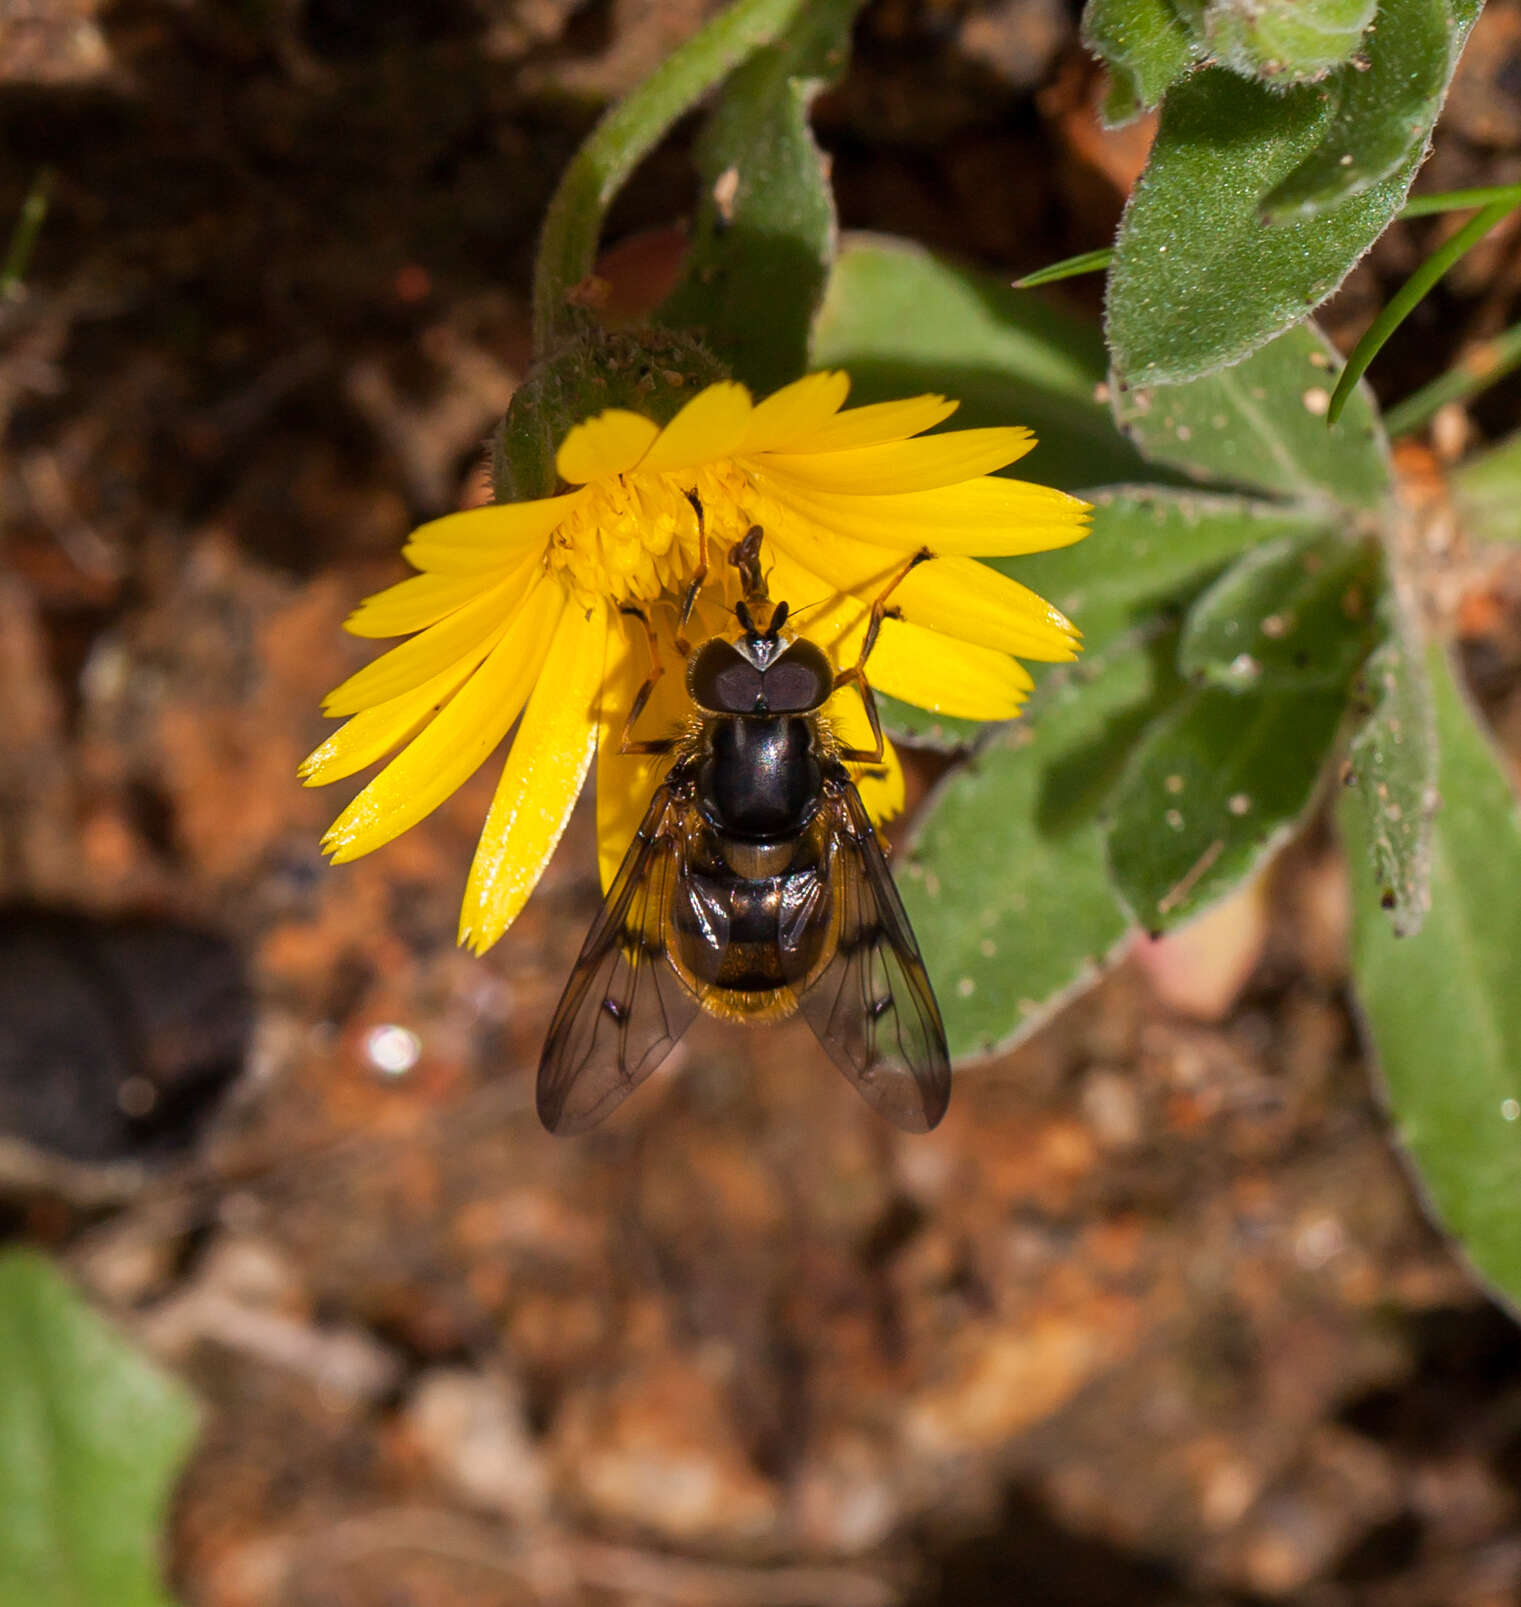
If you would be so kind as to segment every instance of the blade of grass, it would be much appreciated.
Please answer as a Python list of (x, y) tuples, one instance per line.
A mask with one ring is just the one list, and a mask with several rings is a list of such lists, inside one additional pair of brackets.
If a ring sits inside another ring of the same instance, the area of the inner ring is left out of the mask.
[(1013, 289), (1028, 289), (1093, 272), (1106, 270), (1114, 259), (1114, 249), (1106, 247), (1080, 254), (1035, 271), (1013, 282)]
[(1384, 344), (1419, 302), (1450, 268), (1521, 202), (1520, 194), (1516, 200), (1499, 200), (1483, 208), (1429, 257), (1394, 296), (1354, 348), (1337, 382), (1327, 413), (1327, 422), (1334, 425), (1355, 385)]
[(39, 171), (23, 204), (10, 238), (3, 263), (0, 267), (0, 299), (16, 296), (26, 275), (37, 240), (46, 215), (53, 178), (52, 169), (44, 167)]
[(1414, 219), (1446, 212), (1504, 202), (1512, 205), (1521, 203), (1521, 184), (1513, 184), (1434, 193), (1410, 197), (1399, 215), (1402, 220)]
[(1521, 323), (1517, 323), (1501, 333), (1474, 346), (1445, 373), (1386, 412), (1384, 422), (1391, 437), (1412, 432), (1424, 425), (1440, 408), (1451, 402), (1464, 401), (1482, 392), (1521, 365)]
[[(1490, 204), (1521, 205), (1521, 184), (1504, 186), (1494, 186), (1436, 193), (1410, 198), (1398, 216), (1403, 221)], [(1107, 270), (1114, 260), (1114, 248), (1106, 247), (1079, 254), (1032, 272), (1012, 282), (1015, 289), (1029, 289), (1089, 273)]]

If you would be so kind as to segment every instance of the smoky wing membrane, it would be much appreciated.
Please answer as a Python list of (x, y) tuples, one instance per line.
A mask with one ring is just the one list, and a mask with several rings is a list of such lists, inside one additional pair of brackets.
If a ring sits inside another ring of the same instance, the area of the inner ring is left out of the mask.
[(833, 813), (827, 878), (838, 930), (834, 954), (814, 983), (803, 994), (798, 1008), (834, 1061), (874, 1108), (905, 1131), (926, 1131), (939, 1123), (950, 1094), (950, 1067), (942, 1020), (908, 919), (870, 821), (852, 782), (842, 776), (827, 782), (823, 806)]
[(586, 940), (553, 1018), (539, 1067), (536, 1105), (545, 1128), (561, 1134), (583, 1131), (597, 1124), (657, 1067), (690, 1024), (700, 1006), (666, 959), (665, 936), (673, 894), (682, 880), (682, 801), (665, 785), (657, 791)]

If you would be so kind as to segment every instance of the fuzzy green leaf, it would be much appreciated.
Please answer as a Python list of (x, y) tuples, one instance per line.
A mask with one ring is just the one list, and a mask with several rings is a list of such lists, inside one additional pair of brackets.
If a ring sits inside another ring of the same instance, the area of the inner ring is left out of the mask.
[(813, 332), (812, 366), (846, 368), (853, 378), (852, 402), (881, 400), (933, 390), (961, 401), (950, 428), (1021, 423), (1033, 429), (1040, 444), (1013, 472), (1064, 488), (1157, 477), (1119, 432), (1096, 394), (1104, 377), (1105, 357), (1098, 329), (990, 276), (954, 267), (917, 246), (883, 237), (857, 236), (843, 243)]
[(12, 1251), (0, 1258), (0, 1526), (0, 1607), (168, 1607), (160, 1582), (160, 1543), (169, 1489), (194, 1435), (196, 1412), (182, 1388), (147, 1363), (91, 1311), (47, 1260), (33, 1253)]
[(1147, 733), (1114, 797), (1107, 850), (1114, 881), (1143, 927), (1156, 933), (1177, 926), (1226, 893), (1280, 843), (1308, 807), (1347, 702), (1343, 690), (1234, 693), (1209, 688), (1193, 692)]
[(1375, 507), (1389, 491), (1390, 477), (1388, 446), (1372, 399), (1364, 387), (1353, 390), (1340, 420), (1328, 429), (1325, 415), (1342, 361), (1314, 324), (1304, 323), (1279, 337), (1240, 364), (1185, 384), (1131, 388), (1115, 383), (1113, 398), (1116, 418), (1148, 458), (1183, 469), (1201, 479), (1232, 482), (1295, 499), (1360, 507)]
[(758, 52), (731, 76), (697, 145), (702, 200), (683, 278), (658, 315), (661, 322), (696, 330), (737, 376), (761, 394), (796, 378), (806, 366), (809, 332), (824, 290), (837, 238), (833, 195), (809, 123), (809, 106), (818, 92), (841, 74), (848, 58), (851, 24), (861, 0), (820, 0), (805, 8), (781, 41)]
[(1111, 127), (1119, 126), (1158, 104), (1174, 81), (1187, 70), (1194, 58), (1194, 42), (1171, 0), (1088, 0), (1082, 19), (1082, 39), (1087, 48), (1105, 62), (1112, 80), (1104, 107), (1104, 122)]
[(953, 1059), (1002, 1048), (1036, 1028), (1052, 1008), (1095, 979), (1130, 927), (1107, 876), (1096, 809), (1138, 733), (1176, 691), (1169, 638), (1126, 654), (1099, 676), (1068, 669), (1055, 678), (1029, 720), (1008, 727), (969, 764), (953, 773), (933, 794), (897, 879), (942, 1005)]
[[(1324, 83), (1274, 89), (1219, 67), (1197, 71), (1175, 84), (1165, 101), (1158, 137), (1122, 220), (1108, 291), (1108, 334), (1116, 371), (1131, 385), (1183, 382), (1237, 362), (1294, 323), (1333, 291), (1400, 209), (1421, 157), (1440, 91), (1391, 168), (1384, 153), (1366, 169), (1353, 152), (1359, 191), (1331, 205), (1331, 192), (1322, 193), (1315, 214), (1263, 227), (1263, 201), (1307, 166), (1328, 153), (1336, 166), (1348, 150), (1340, 121), (1342, 81), (1359, 70), (1350, 62)], [(1450, 69), (1468, 26), (1462, 14), (1453, 14), (1442, 59)], [(1391, 0), (1397, 6), (1421, 6), (1429, 0)], [(1361, 95), (1351, 95), (1346, 105), (1362, 107)], [(1407, 32), (1390, 26), (1400, 42)]]
[(1085, 493), (1094, 504), (1093, 527), (1086, 540), (1064, 549), (993, 563), (1061, 608), (1083, 633), (1085, 659), (1091, 661), (1129, 632), (1166, 613), (1177, 616), (1201, 587), (1242, 551), (1276, 539), (1307, 535), (1321, 528), (1324, 518), (1311, 509), (1268, 503), (1241, 496), (1157, 487), (1113, 487)]
[(1208, 0), (1173, 0), (1195, 32), (1203, 50), (1232, 70), (1280, 85), (1317, 79), (1352, 56), (1375, 13), (1376, 0)]
[(1427, 663), (1414, 625), (1392, 591), (1385, 593), (1380, 610), (1385, 637), (1366, 663), (1357, 690), (1357, 701), (1367, 708), (1367, 717), (1351, 743), (1347, 780), (1362, 811), (1361, 832), (1371, 856), (1371, 872), (1396, 935), (1409, 938), (1419, 931), (1430, 906), (1430, 855), (1432, 822), (1437, 796), (1437, 743)]
[(1336, 530), (1307, 537), (1287, 537), (1252, 549), (1193, 604), (1180, 641), (1179, 667), (1187, 677), (1232, 691), (1281, 691), (1317, 688), (1343, 689), (1367, 655), (1375, 634), (1374, 611), (1379, 588), (1380, 550), (1372, 541), (1352, 543)]
[[(1196, 592), (1243, 550), (1283, 537), (1303, 537), (1321, 528), (1321, 517), (1311, 510), (1236, 496), (1144, 486), (1105, 488), (1084, 493), (1095, 505), (1090, 536), (1070, 547), (1016, 559), (995, 560), (991, 563), (1056, 604), (1084, 633), (1084, 666), (1094, 667), (1129, 648), (1138, 631), (1148, 636), (1179, 618)], [(972, 745), (986, 727), (972, 721), (950, 720), (880, 698), (884, 721), (892, 732), (918, 745), (952, 749)], [(1038, 665), (1036, 675), (1050, 674)]]
[(1381, 1069), (1398, 1136), (1417, 1164), (1428, 1203), (1480, 1272), (1514, 1303), (1521, 1301), (1521, 998), (1516, 969), (1521, 940), (1521, 815), (1505, 770), (1441, 652), (1429, 659), (1439, 746), (1440, 808), (1432, 830), (1431, 909), (1418, 936), (1397, 938), (1381, 910), (1383, 887), (1371, 867), (1366, 815), (1350, 795), (1343, 799), (1339, 819), (1346, 841), (1354, 894), (1353, 965), (1357, 996), (1365, 1027)]
[(1457, 43), (1446, 0), (1382, 0), (1376, 25), (1365, 42), (1365, 67), (1357, 63), (1341, 69), (1327, 85), (1337, 105), (1317, 148), (1268, 194), (1262, 206), (1271, 224), (1311, 217), (1363, 192), (1424, 150), (1455, 63)]
[(1483, 540), (1521, 541), (1521, 432), (1459, 467), (1452, 476), (1452, 494), (1465, 534)]

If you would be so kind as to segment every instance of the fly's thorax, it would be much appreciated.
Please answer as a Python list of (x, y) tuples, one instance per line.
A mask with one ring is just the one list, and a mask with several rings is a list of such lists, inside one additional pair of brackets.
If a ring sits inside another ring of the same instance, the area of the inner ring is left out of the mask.
[(815, 744), (814, 722), (803, 715), (729, 716), (711, 719), (704, 726), (704, 756), (697, 774), (697, 799), (704, 816), (719, 833), (741, 839), (768, 841), (797, 836), (817, 809), (824, 777)]

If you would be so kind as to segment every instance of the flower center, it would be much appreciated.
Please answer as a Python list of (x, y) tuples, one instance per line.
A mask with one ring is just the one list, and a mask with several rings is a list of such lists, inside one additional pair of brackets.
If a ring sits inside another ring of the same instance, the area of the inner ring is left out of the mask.
[(630, 474), (591, 483), (550, 537), (546, 562), (588, 607), (598, 596), (619, 603), (632, 599), (648, 602), (679, 591), (689, 579), (698, 557), (698, 526), (688, 493), (694, 493), (704, 507), (711, 582), (726, 585), (726, 556), (730, 546), (742, 537), (752, 521), (745, 508), (757, 500), (747, 476), (732, 462), (723, 461), (676, 473)]

